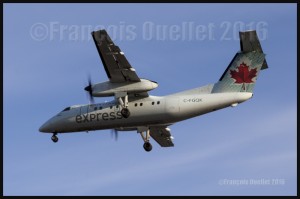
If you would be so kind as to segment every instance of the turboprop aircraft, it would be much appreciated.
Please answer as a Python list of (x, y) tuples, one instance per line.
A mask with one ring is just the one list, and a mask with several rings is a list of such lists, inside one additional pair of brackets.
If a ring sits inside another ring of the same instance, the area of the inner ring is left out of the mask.
[[(162, 147), (169, 147), (174, 146), (169, 126), (177, 122), (208, 113), (228, 107), (234, 107), (243, 102), (249, 99), (253, 96), (253, 90), (260, 70), (268, 68), (265, 57), (255, 30), (251, 31), (240, 32), (240, 51), (236, 53), (234, 57), (220, 78), (216, 83), (164, 96), (151, 96), (148, 92), (158, 87), (158, 83), (147, 79), (142, 79), (138, 76), (136, 71), (129, 63), (120, 48), (115, 45), (105, 30), (93, 31), (92, 36), (109, 80), (105, 82), (93, 84), (89, 78), (89, 85), (85, 89), (89, 94), (92, 103), (84, 105), (75, 105), (67, 107), (47, 121), (40, 127), (39, 131), (53, 134), (51, 138), (54, 143), (58, 141), (57, 133), (64, 133), (90, 131), (108, 129), (112, 129), (116, 131), (137, 131), (141, 136), (144, 142), (143, 146), (146, 151), (152, 151), (152, 146), (149, 139), (152, 138)], [(99, 103), (94, 103), (93, 97), (106, 97), (113, 96), (113, 100), (109, 102)]]

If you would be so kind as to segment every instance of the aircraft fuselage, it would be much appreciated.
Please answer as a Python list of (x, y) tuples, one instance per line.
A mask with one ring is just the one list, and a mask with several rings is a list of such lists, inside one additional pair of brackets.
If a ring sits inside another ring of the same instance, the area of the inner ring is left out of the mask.
[(86, 105), (78, 105), (70, 108), (70, 110), (63, 111), (59, 113), (46, 122), (40, 129), (40, 131), (52, 133), (55, 132), (61, 133), (87, 131), (109, 129), (113, 128), (120, 130), (133, 130), (140, 126), (168, 125), (187, 119), (227, 107), (232, 106), (245, 101), (252, 97), (252, 93), (246, 92), (233, 92), (231, 93), (212, 93), (202, 94), (176, 95), (171, 95), (160, 97), (156, 96), (152, 96), (129, 102), (129, 107), (131, 111), (131, 114), (129, 118), (124, 118), (121, 113), (121, 108), (118, 102), (114, 100), (110, 102)]

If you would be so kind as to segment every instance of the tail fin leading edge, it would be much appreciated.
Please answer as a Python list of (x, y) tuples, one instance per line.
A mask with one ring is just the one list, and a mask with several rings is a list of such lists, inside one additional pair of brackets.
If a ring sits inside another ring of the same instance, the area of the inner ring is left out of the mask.
[(255, 30), (253, 31), (240, 32), (240, 43), (241, 51), (236, 54), (219, 80), (214, 86), (212, 91), (213, 93), (226, 92), (250, 92), (252, 93), (260, 70), (267, 69), (268, 67), (265, 57)]

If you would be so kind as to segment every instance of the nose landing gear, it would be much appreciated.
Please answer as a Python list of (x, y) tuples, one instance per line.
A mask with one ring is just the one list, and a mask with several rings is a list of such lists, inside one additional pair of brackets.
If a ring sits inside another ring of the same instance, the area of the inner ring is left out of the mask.
[(58, 138), (56, 135), (57, 135), (57, 133), (53, 133), (53, 137), (52, 135), (51, 139), (54, 143), (58, 142), (59, 139)]

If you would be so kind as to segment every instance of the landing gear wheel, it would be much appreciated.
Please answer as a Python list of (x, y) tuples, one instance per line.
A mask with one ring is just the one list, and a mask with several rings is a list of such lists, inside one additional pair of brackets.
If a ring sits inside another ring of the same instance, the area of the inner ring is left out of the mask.
[(56, 135), (53, 135), (51, 138), (51, 139), (54, 143), (58, 142), (59, 139), (58, 138)]
[(145, 150), (145, 151), (150, 152), (152, 150), (152, 146), (150, 142), (145, 142), (143, 146)]
[(130, 116), (130, 112), (128, 108), (123, 108), (121, 111), (121, 113), (124, 118), (128, 118)]

